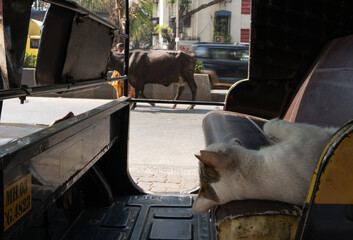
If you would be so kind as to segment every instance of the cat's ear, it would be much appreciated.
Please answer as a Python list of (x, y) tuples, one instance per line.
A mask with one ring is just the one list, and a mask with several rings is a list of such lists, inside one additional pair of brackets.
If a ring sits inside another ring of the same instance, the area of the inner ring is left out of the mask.
[(216, 152), (204, 150), (201, 150), (200, 153), (200, 155), (195, 155), (200, 161), (206, 165), (210, 166), (217, 167), (222, 163), (221, 159), (224, 158), (225, 158), (225, 154), (221, 152)]
[(201, 195), (203, 194), (199, 194), (194, 202), (193, 207), (193, 212), (198, 213), (204, 213), (208, 211), (211, 208), (216, 205), (217, 205), (217, 202), (214, 201), (203, 196)]

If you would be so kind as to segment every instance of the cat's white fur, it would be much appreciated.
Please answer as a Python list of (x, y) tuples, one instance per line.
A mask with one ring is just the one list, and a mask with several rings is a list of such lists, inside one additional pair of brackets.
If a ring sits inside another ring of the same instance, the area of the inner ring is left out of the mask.
[(331, 137), (338, 130), (335, 128), (323, 128), (307, 124), (295, 123), (291, 123), (277, 119), (272, 119), (264, 125), (264, 132), (269, 138), (273, 140), (274, 144), (270, 146), (264, 147), (259, 150), (249, 150), (239, 145), (235, 140), (228, 143), (217, 143), (209, 145), (205, 151), (201, 151), (201, 155), (197, 157), (206, 165), (213, 166), (220, 176), (220, 180), (209, 184), (215, 191), (219, 199), (218, 202), (204, 197), (200, 193), (194, 203), (193, 210), (200, 213), (205, 211), (217, 204), (223, 204), (232, 200), (255, 199), (277, 200), (289, 203), (302, 205), (304, 203), (317, 162), (320, 154)]

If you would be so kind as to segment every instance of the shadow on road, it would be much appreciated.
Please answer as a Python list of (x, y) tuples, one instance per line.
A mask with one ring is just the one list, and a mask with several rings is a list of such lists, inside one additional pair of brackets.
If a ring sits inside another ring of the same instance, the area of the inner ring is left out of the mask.
[[(137, 106), (133, 111), (140, 112), (159, 113), (168, 113), (187, 114), (191, 114), (189, 113), (195, 114), (199, 114), (203, 115), (209, 112), (211, 110), (209, 109), (205, 109), (199, 107), (201, 106), (196, 105), (194, 109), (189, 110), (187, 109), (188, 105), (184, 105), (180, 104), (174, 109), (172, 109), (170, 104), (160, 104), (155, 107), (151, 107), (150, 105), (142, 105), (141, 103), (137, 105)], [(223, 110), (223, 107), (219, 106), (214, 108), (218, 110)], [(181, 108), (185, 106), (185, 109)]]

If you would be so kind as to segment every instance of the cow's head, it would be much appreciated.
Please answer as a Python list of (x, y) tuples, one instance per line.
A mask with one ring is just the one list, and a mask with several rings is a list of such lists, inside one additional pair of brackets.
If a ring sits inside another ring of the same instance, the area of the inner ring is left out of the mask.
[(108, 64), (108, 68), (111, 70), (115, 70), (122, 74), (124, 71), (124, 58), (125, 54), (121, 53), (112, 53), (110, 56)]

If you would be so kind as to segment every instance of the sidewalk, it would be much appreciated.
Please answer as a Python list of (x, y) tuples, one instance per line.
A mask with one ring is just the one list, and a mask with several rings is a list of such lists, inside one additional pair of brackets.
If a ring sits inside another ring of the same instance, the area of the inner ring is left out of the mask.
[(174, 193), (181, 193), (189, 191), (193, 189), (199, 185), (198, 170), (193, 168), (187, 168), (165, 167), (141, 166), (136, 166), (136, 165), (129, 168), (131, 174), (133, 179), (137, 184), (140, 187), (146, 191), (150, 192), (159, 193), (173, 192)]

